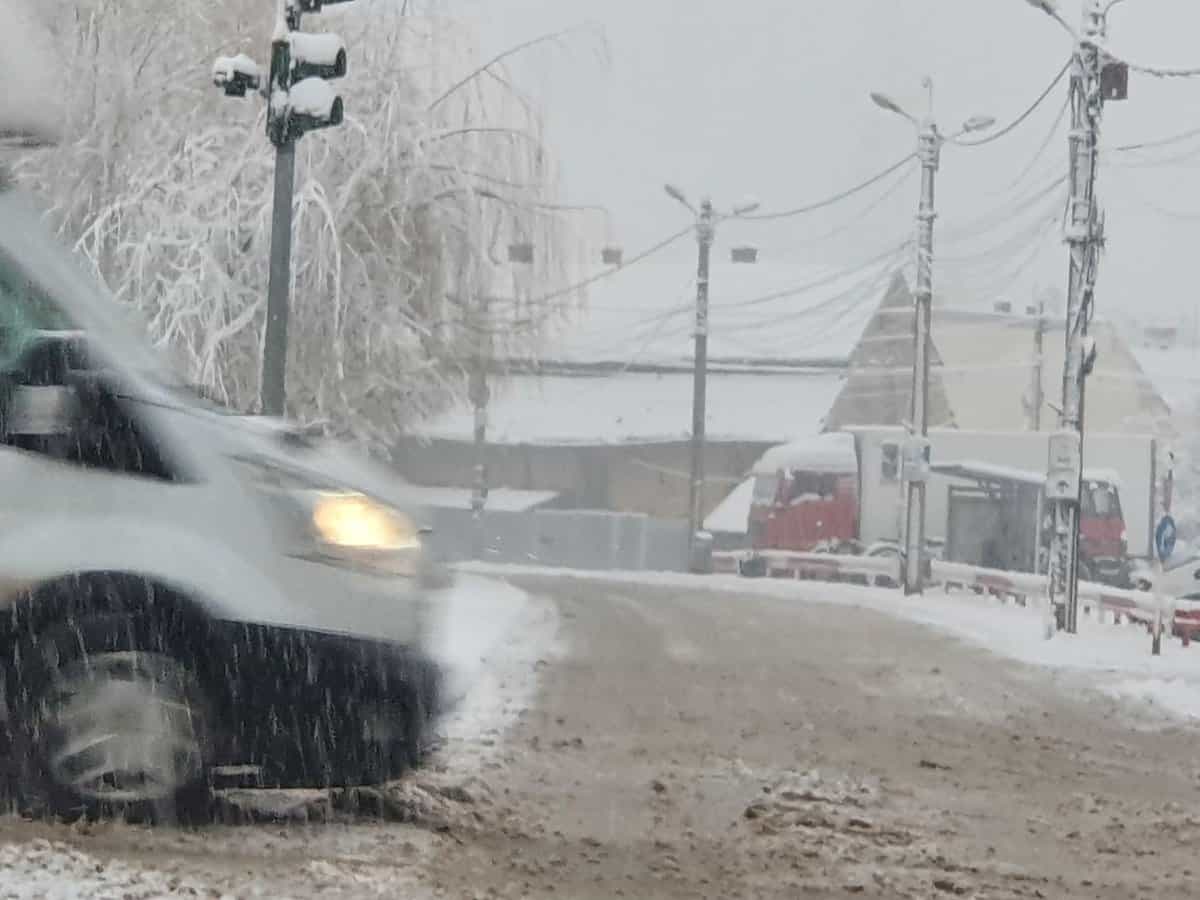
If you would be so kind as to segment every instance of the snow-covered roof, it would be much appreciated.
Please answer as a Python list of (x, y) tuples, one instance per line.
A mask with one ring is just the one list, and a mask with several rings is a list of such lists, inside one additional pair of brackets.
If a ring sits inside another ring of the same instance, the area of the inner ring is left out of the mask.
[[(511, 376), (494, 385), (489, 410), (488, 440), (495, 443), (574, 444), (600, 444), (684, 440), (691, 434), (692, 378), (687, 372), (661, 374), (630, 373), (589, 376)], [(799, 434), (816, 432), (842, 382), (839, 372), (798, 372), (765, 374), (714, 374), (707, 380), (707, 435), (711, 439), (781, 442)], [(420, 435), (466, 441), (473, 436), (473, 411), (463, 405), (415, 429)]]
[[(947, 462), (936, 462), (931, 465), (932, 471), (955, 477), (993, 479), (1003, 481), (1011, 481), (1034, 485), (1043, 485), (1046, 480), (1046, 473), (976, 460), (962, 460)], [(1084, 468), (1082, 475), (1084, 482), (1102, 482), (1120, 488), (1120, 475), (1114, 468)]]
[[(710, 268), (709, 356), (711, 361), (786, 362), (845, 359), (886, 288), (888, 272), (883, 266), (849, 275), (827, 267), (763, 262), (752, 264), (716, 261)], [(586, 305), (556, 330), (542, 356), (555, 362), (682, 365), (692, 360), (696, 286), (695, 264), (646, 262), (633, 265), (589, 286)]]
[(61, 65), (52, 49), (50, 33), (39, 23), (33, 11), (39, 5), (28, 0), (0, 0), (0, 56), (8, 84), (0, 93), (0, 138), (41, 143), (55, 143), (62, 137), (62, 102), (65, 92), (56, 80)]
[(704, 529), (712, 533), (731, 534), (744, 534), (748, 531), (749, 511), (752, 504), (755, 478), (749, 477), (740, 482), (710, 514), (704, 521)]
[(1197, 411), (1197, 402), (1200, 391), (1200, 349), (1189, 347), (1174, 347), (1170, 348), (1150, 347), (1133, 343), (1130, 348), (1147, 378), (1164, 398), (1174, 413), (1190, 415)]
[[(468, 488), (432, 487), (406, 484), (401, 492), (405, 499), (417, 506), (456, 509), (471, 509), (472, 490)], [(552, 491), (529, 491), (506, 488), (492, 488), (488, 491), (485, 508), (495, 511), (523, 512), (551, 502), (559, 495)]]
[[(1046, 431), (1056, 426), (1063, 367), (1063, 323), (1049, 317), (1043, 322), (1040, 357), (1037, 351), (1038, 319), (1034, 316), (952, 307), (935, 307), (932, 321), (931, 414), (934, 424), (973, 430), (1014, 431), (1029, 428), (1035, 378), (1040, 364), (1041, 396), (1040, 428)], [(863, 423), (896, 424), (910, 415), (912, 302), (896, 302), (877, 310), (851, 359), (847, 386), (830, 421), (833, 426)], [(1088, 383), (1086, 423), (1089, 432), (1162, 434), (1169, 426), (1170, 408), (1156, 385), (1162, 380), (1146, 372), (1114, 323), (1097, 318), (1090, 327), (1097, 349), (1096, 364)], [(1177, 358), (1163, 364), (1178, 380), (1177, 396), (1186, 396), (1185, 363)]]
[(857, 458), (853, 433), (833, 432), (807, 437), (771, 448), (756, 462), (752, 470), (756, 474), (774, 474), (780, 470), (798, 469), (803, 471), (836, 474), (853, 474), (857, 472)]

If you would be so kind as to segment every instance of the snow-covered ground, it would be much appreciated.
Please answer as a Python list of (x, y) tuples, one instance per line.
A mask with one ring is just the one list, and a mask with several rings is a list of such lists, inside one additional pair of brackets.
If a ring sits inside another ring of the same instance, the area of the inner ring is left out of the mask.
[(1045, 609), (1002, 604), (999, 600), (967, 591), (944, 592), (934, 588), (922, 596), (905, 597), (893, 589), (807, 581), (741, 578), (736, 576), (640, 572), (595, 572), (469, 563), (460, 567), (465, 571), (493, 574), (533, 574), (720, 592), (767, 595), (800, 602), (850, 606), (876, 611), (932, 627), (991, 652), (1021, 663), (1083, 674), (1093, 687), (1111, 696), (1136, 702), (1140, 709), (1154, 708), (1173, 716), (1200, 719), (1200, 645), (1185, 649), (1178, 639), (1164, 639), (1160, 657), (1151, 654), (1151, 640), (1146, 630), (1129, 624), (1117, 625), (1081, 617), (1078, 635), (1057, 634), (1050, 640), (1044, 639)]

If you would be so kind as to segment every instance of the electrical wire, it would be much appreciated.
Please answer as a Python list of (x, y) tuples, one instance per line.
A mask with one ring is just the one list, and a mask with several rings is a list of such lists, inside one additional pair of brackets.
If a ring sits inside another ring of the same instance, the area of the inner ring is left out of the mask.
[[(694, 230), (694, 225), (689, 225), (649, 247), (619, 265), (610, 267), (588, 278), (538, 296), (517, 301), (522, 306), (543, 306), (553, 300), (569, 295), (613, 276), (663, 251)], [(557, 308), (541, 309), (539, 317), (529, 316), (522, 319), (511, 319), (494, 328), (467, 321), (445, 321), (440, 324), (462, 327), (475, 334), (507, 332), (520, 329), (535, 329), (560, 313)]]
[(990, 144), (1001, 139), (1013, 131), (1026, 121), (1041, 105), (1062, 80), (1069, 70), (1073, 60), (1069, 59), (1059, 72), (1027, 109), (1008, 125), (999, 131), (978, 139), (969, 141), (956, 138), (953, 142), (963, 147), (975, 147)]
[(1065, 173), (1061, 173), (1029, 195), (1013, 203), (1003, 205), (964, 224), (943, 230), (940, 235), (941, 242), (945, 244), (953, 244), (972, 239), (1011, 222), (1013, 217), (1033, 208), (1067, 182), (1069, 176)]
[[(791, 298), (821, 287), (825, 287), (894, 258), (913, 245), (913, 240), (908, 238), (885, 251), (852, 267), (837, 271), (819, 279), (789, 288), (779, 290), (744, 300), (717, 304), (713, 304), (712, 309), (737, 309), (754, 308), (785, 299)], [(829, 305), (830, 301), (824, 301), (814, 307), (808, 308), (807, 312), (815, 312)]]
[(1163, 138), (1112, 147), (1112, 152), (1130, 152), (1171, 145), (1200, 135), (1200, 126)]
[(798, 242), (789, 242), (788, 249), (793, 250), (801, 248), (808, 248), (823, 243), (856, 227), (872, 213), (878, 209), (902, 188), (913, 180), (918, 170), (914, 168), (904, 172), (894, 183), (851, 218), (835, 227), (821, 234), (806, 238)]
[(1064, 101), (1059, 112), (1045, 138), (1027, 165), (1021, 172), (1007, 187), (1005, 191), (1010, 192), (1022, 184), (1025, 180), (1037, 167), (1051, 145), (1060, 128), (1067, 117), (1070, 105), (1069, 95)]
[(820, 201), (793, 209), (772, 213), (768, 213), (744, 215), (736, 218), (745, 221), (770, 221), (794, 217), (828, 207), (857, 194), (884, 179), (910, 162), (916, 159), (916, 153), (911, 153), (877, 174), (853, 187)]

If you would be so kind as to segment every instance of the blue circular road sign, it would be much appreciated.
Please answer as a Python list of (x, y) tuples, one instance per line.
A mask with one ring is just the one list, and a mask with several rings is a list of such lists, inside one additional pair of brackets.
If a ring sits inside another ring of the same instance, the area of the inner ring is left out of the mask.
[(1160, 561), (1165, 562), (1174, 551), (1177, 535), (1176, 523), (1171, 515), (1164, 515), (1160, 520), (1155, 531), (1155, 547), (1157, 555)]

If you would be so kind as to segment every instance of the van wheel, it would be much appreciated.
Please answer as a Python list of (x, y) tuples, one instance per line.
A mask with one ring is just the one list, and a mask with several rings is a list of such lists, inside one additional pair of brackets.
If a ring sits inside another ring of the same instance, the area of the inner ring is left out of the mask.
[(71, 624), (59, 621), (23, 642), (13, 663), (16, 689), (14, 701), (16, 749), (21, 760), (18, 801), (25, 812), (69, 819), (106, 817), (191, 823), (208, 819), (212, 799), (207, 777), (211, 743), (204, 694), (173, 639), (142, 616), (92, 613)]

